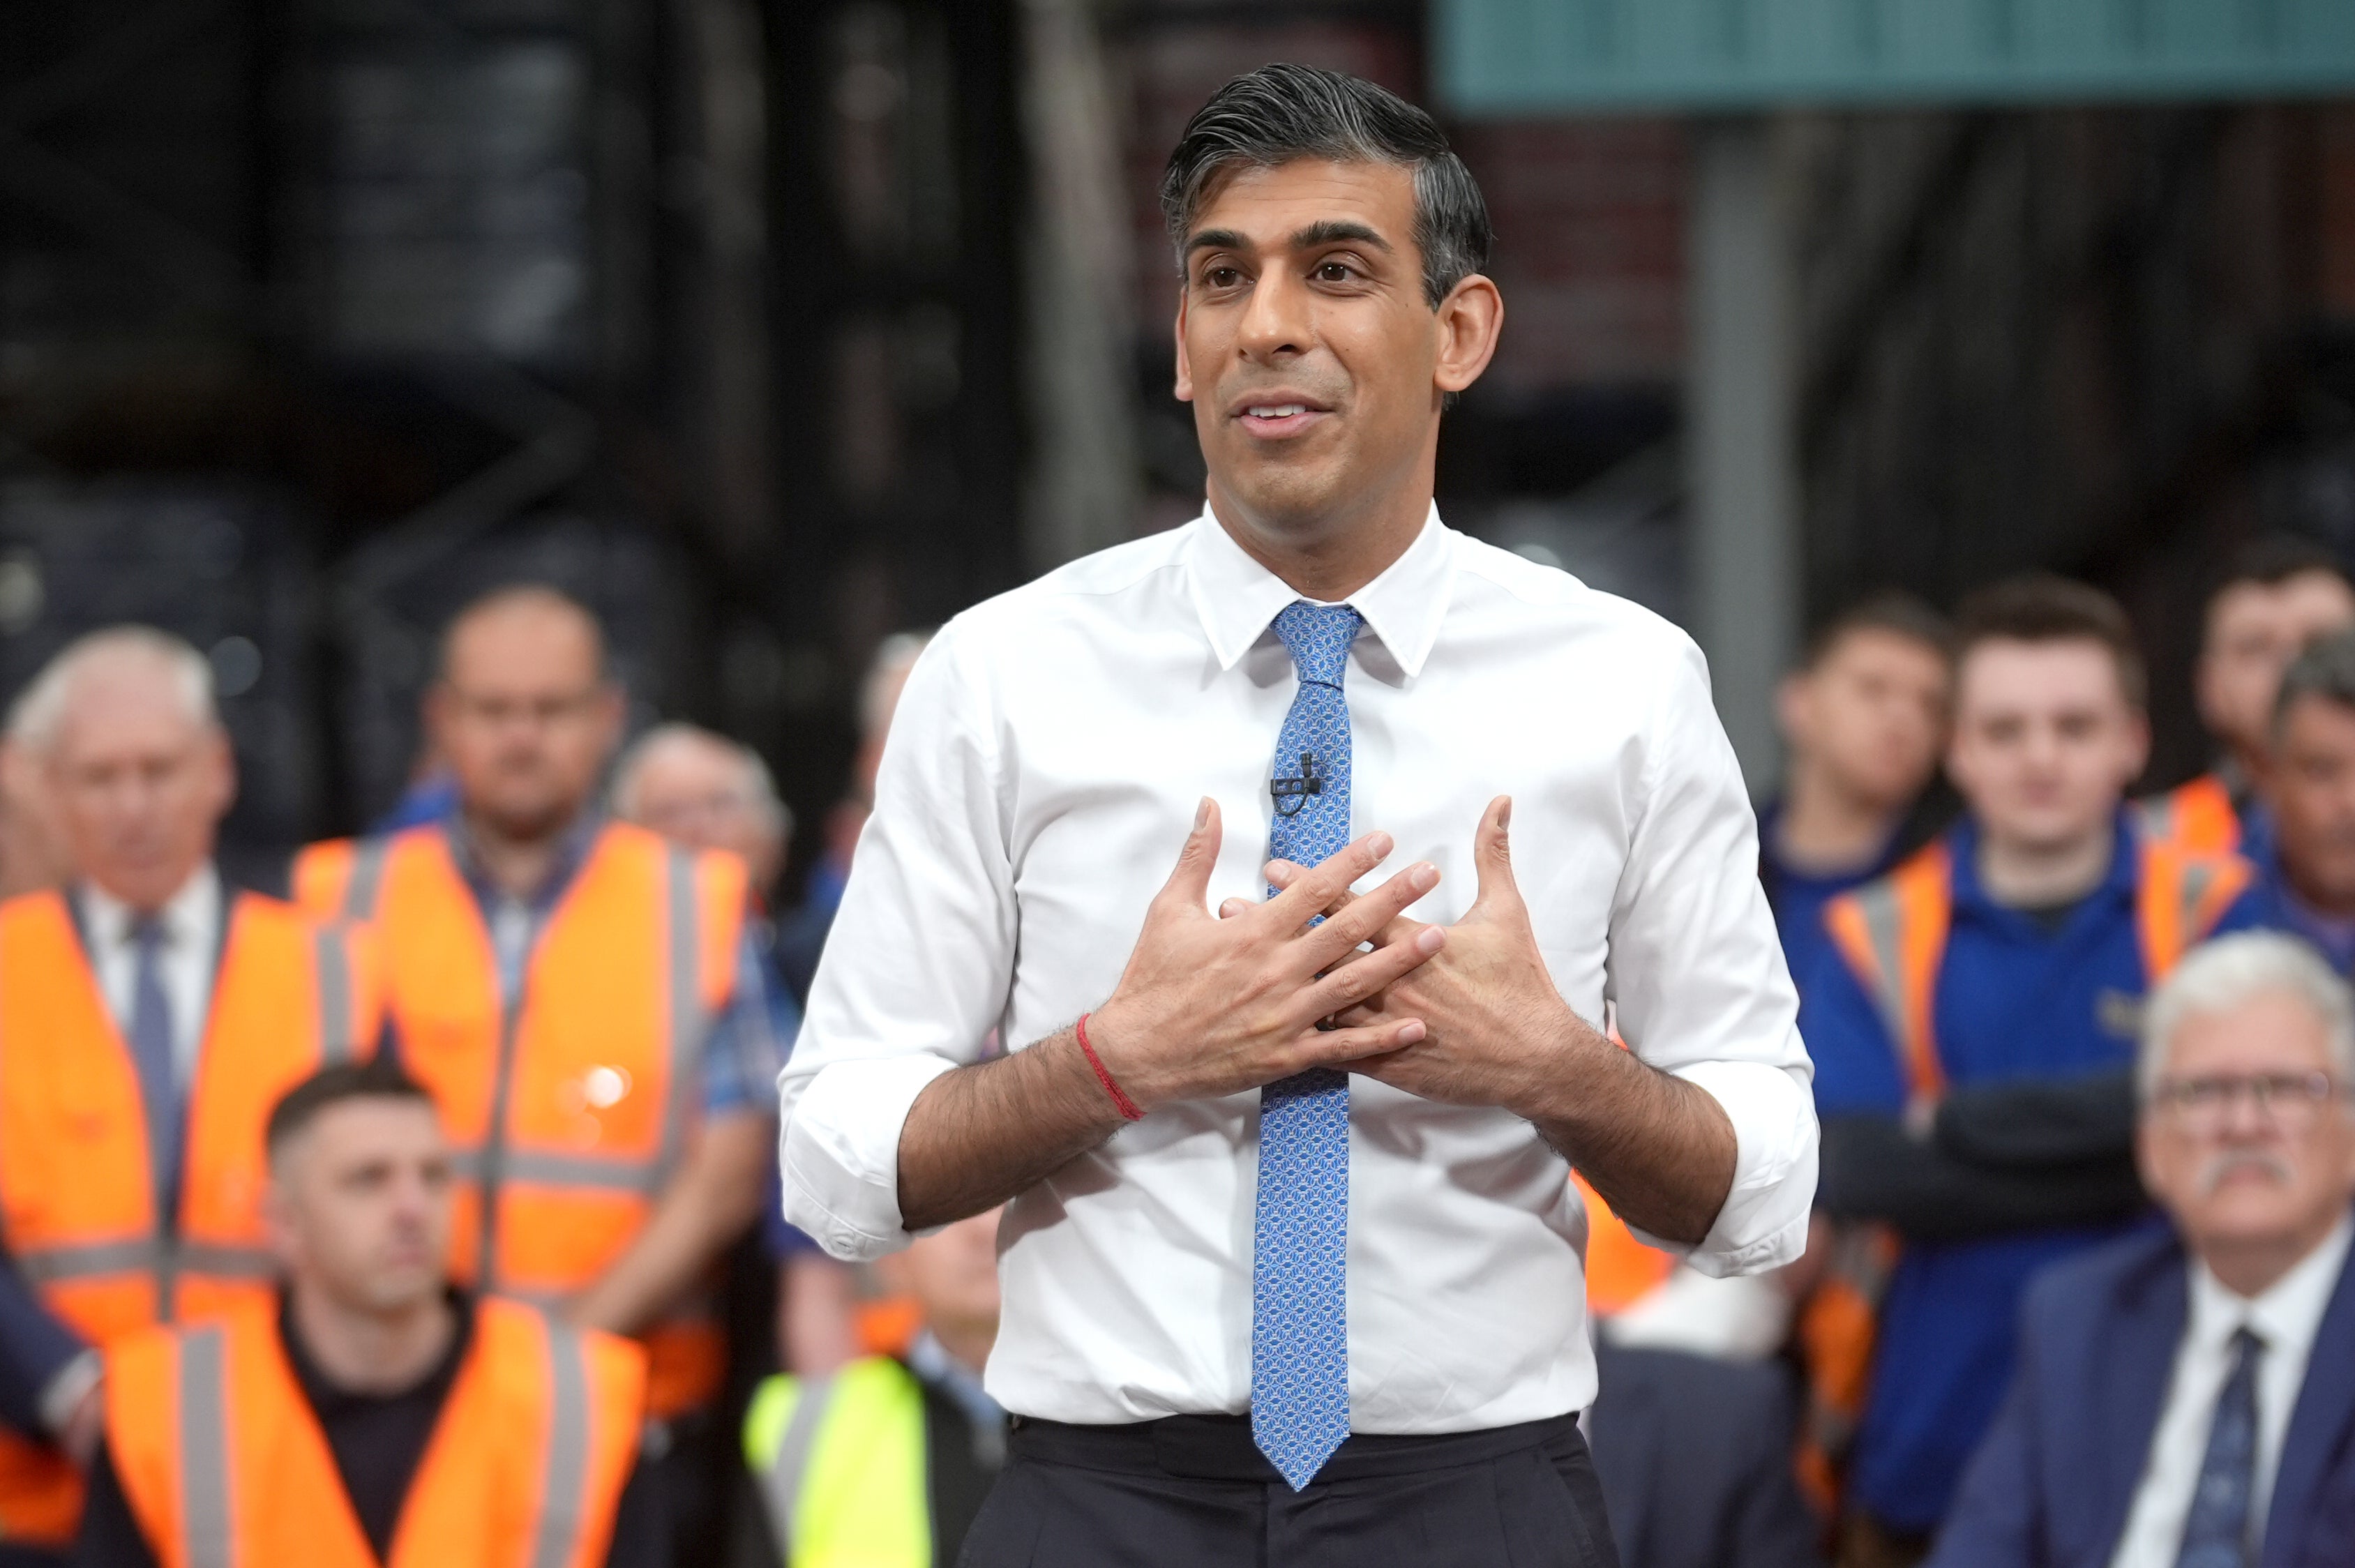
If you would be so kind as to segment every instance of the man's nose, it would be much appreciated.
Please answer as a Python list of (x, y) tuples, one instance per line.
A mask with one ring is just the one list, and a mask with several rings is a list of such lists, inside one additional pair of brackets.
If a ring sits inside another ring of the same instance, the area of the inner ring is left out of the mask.
[(1247, 358), (1264, 359), (1305, 350), (1308, 336), (1305, 292), (1287, 270), (1277, 266), (1263, 272), (1252, 288), (1238, 327), (1238, 350)]
[(2237, 1145), (2270, 1141), (2277, 1133), (2278, 1127), (2273, 1112), (2261, 1102), (2259, 1092), (2254, 1085), (2244, 1084), (2229, 1096), (2221, 1130), (2227, 1141)]

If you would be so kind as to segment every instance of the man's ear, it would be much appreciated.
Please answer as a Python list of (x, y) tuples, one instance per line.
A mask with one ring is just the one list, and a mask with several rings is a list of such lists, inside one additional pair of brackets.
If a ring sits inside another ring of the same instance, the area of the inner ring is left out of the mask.
[(2140, 778), (2148, 763), (2151, 743), (2150, 724), (2147, 711), (2137, 707), (2130, 713), (2131, 760), (2132, 765), (2128, 777), (2128, 788), (2134, 780)]
[(1190, 402), (1195, 397), (1187, 347), (1186, 333), (1188, 294), (1181, 283), (1178, 308), (1174, 317), (1175, 367), (1174, 395), (1178, 400)]
[(1504, 309), (1500, 292), (1490, 278), (1476, 272), (1460, 281), (1440, 304), (1435, 314), (1440, 346), (1434, 370), (1434, 387), (1443, 394), (1460, 393), (1478, 379), (1492, 359), (1500, 337)]
[(1777, 684), (1774, 699), (1777, 723), (1786, 741), (1801, 741), (1806, 739), (1809, 704), (1806, 676), (1798, 670), (1785, 675)]

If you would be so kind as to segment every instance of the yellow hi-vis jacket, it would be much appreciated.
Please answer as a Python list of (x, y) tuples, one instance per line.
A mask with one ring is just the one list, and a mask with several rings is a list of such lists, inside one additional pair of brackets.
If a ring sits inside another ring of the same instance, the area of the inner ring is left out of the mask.
[(875, 1356), (853, 1361), (830, 1375), (810, 1378), (774, 1375), (759, 1386), (748, 1410), (743, 1434), (745, 1458), (757, 1480), (772, 1534), (786, 1568), (931, 1568), (933, 1557), (923, 1393), (915, 1374), (892, 1358)]

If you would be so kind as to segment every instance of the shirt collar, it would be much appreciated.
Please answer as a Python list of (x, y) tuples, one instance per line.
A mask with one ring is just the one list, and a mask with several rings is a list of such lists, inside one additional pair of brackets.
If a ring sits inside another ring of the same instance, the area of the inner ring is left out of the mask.
[[(219, 923), (223, 891), (216, 867), (208, 860), (202, 863), (157, 912), (166, 947), (197, 949), (208, 946)], [(88, 937), (96, 942), (115, 944), (127, 943), (134, 912), (128, 905), (85, 879), (77, 890)]]
[[(583, 809), (563, 834), (545, 882), (530, 898), (521, 901), (527, 908), (542, 911), (553, 908), (586, 860), (604, 824), (602, 813), (592, 806)], [(484, 868), (460, 808), (454, 804), (442, 824), (453, 862), (477, 899), (486, 909), (509, 898)]]
[(2355, 1217), (2344, 1213), (2325, 1240), (2272, 1285), (2252, 1299), (2234, 1293), (2195, 1258), (2192, 1263), (2193, 1332), (2204, 1341), (2224, 1344), (2240, 1327), (2247, 1326), (2271, 1352), (2288, 1350), (2303, 1353), (2315, 1338), (2347, 1260), (2351, 1240), (2355, 1240)]
[[(1207, 507), (1194, 523), (1186, 553), (1195, 607), (1221, 669), (1230, 669), (1265, 632), (1277, 613), (1302, 595), (1241, 549)], [(1417, 538), (1397, 560), (1348, 600), (1409, 678), (1418, 674), (1429, 654), (1448, 605), (1455, 571), (1455, 535), (1441, 522), (1434, 502)]]

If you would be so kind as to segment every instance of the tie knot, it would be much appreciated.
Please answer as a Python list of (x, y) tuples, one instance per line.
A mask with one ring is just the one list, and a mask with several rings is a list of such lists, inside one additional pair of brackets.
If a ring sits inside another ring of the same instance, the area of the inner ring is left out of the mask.
[(1293, 656), (1300, 681), (1340, 688), (1348, 650), (1363, 623), (1363, 617), (1349, 605), (1318, 605), (1296, 600), (1275, 616), (1273, 628)]
[(2245, 1324), (2235, 1330), (2230, 1347), (2233, 1354), (2236, 1363), (2253, 1360), (2266, 1349), (2264, 1339)]
[(161, 914), (154, 912), (134, 912), (129, 915), (126, 923), (126, 940), (131, 945), (144, 953), (153, 952), (163, 944), (165, 934), (165, 923)]

